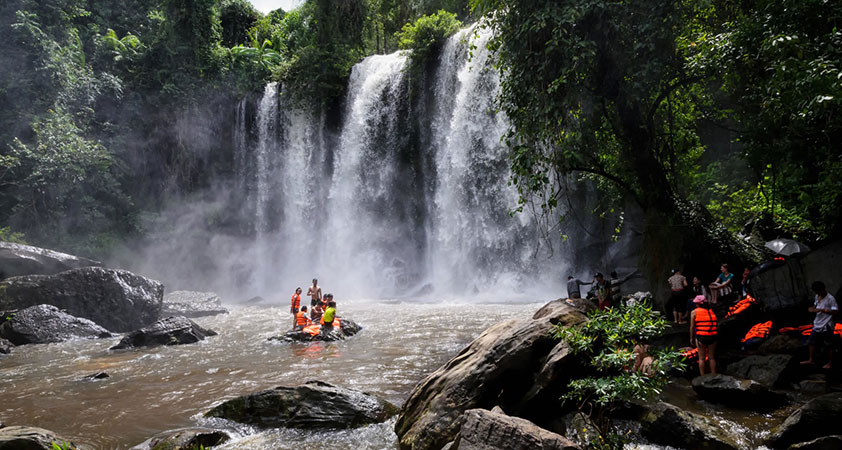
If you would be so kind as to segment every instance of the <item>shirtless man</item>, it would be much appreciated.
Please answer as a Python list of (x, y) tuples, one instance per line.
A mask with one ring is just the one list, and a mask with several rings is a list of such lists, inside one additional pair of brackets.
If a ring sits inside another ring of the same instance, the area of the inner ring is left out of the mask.
[(322, 292), (321, 288), (317, 285), (318, 279), (312, 279), (313, 284), (308, 289), (307, 295), (311, 297), (311, 306), (313, 306), (320, 302), (322, 297)]

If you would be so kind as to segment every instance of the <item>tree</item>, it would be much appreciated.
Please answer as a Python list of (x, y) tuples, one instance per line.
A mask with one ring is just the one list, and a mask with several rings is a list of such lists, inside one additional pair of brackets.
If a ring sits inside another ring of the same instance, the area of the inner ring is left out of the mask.
[[(223, 46), (228, 47), (233, 47), (239, 44), (247, 43), (249, 39), (248, 35), (248, 31), (263, 17), (247, 0), (227, 0), (221, 3), (220, 9), (221, 41)], [(265, 39), (269, 39), (268, 35)]]

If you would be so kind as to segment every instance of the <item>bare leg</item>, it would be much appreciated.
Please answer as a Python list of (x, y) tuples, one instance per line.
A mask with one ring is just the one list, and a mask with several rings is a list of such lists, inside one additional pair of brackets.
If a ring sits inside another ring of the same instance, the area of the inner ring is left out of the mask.
[(699, 362), (698, 360), (700, 375), (705, 375), (705, 359), (707, 352), (707, 347), (701, 344), (702, 343), (697, 343)]
[(832, 364), (833, 354), (834, 350), (832, 344), (829, 348), (829, 352), (828, 363), (822, 368), (826, 369), (832, 369)]
[(715, 355), (716, 343), (712, 343), (708, 348), (709, 362), (710, 364), (711, 374), (715, 374), (717, 373)]
[(809, 345), (808, 347), (809, 351), (809, 355), (808, 359), (809, 360), (803, 361), (799, 364), (804, 364), (804, 365), (808, 364), (812, 364), (814, 363), (814, 359), (815, 345)]

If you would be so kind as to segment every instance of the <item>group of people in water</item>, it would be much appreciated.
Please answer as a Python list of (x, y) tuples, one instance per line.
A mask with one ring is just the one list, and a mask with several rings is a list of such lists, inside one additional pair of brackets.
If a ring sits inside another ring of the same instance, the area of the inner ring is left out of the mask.
[(301, 330), (314, 324), (321, 324), (321, 333), (326, 333), (332, 330), (334, 322), (336, 318), (336, 305), (333, 294), (329, 293), (323, 295), (321, 287), (318, 284), (318, 280), (314, 278), (310, 287), (309, 287), (306, 295), (311, 298), (309, 316), (307, 305), (301, 305), (301, 298), (302, 288), (298, 286), (291, 298), (290, 312), (293, 314), (293, 330)]

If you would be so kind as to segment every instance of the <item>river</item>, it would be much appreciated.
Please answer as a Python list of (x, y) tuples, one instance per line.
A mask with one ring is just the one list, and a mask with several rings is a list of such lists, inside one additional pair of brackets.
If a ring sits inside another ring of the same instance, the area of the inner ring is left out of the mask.
[[(339, 314), (363, 325), (363, 332), (345, 341), (329, 343), (291, 344), (266, 341), (268, 337), (290, 327), (291, 317), (286, 306), (229, 306), (231, 313), (194, 320), (220, 334), (196, 344), (112, 352), (107, 349), (120, 339), (76, 340), (55, 344), (20, 346), (0, 361), (0, 421), (8, 425), (28, 425), (49, 429), (77, 443), (103, 449), (131, 447), (164, 430), (205, 424), (229, 427), (237, 438), (222, 448), (239, 449), (329, 449), (395, 449), (394, 420), (353, 430), (324, 432), (293, 430), (260, 431), (202, 419), (201, 415), (215, 405), (227, 399), (284, 384), (297, 384), (314, 379), (369, 392), (400, 406), (416, 383), (449, 359), (491, 324), (510, 318), (529, 316), (544, 303), (497, 303), (374, 301), (358, 299), (339, 302)], [(101, 371), (111, 376), (99, 381), (81, 381), (84, 376)]]

